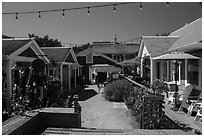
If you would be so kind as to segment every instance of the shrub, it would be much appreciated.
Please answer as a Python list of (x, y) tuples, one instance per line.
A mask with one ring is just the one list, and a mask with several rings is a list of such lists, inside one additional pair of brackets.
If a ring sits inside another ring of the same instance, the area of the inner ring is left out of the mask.
[(167, 93), (169, 90), (167, 83), (164, 83), (164, 82), (160, 80), (157, 80), (153, 82), (151, 86), (153, 93), (157, 95), (161, 95), (161, 93)]
[(45, 105), (49, 107), (53, 105), (51, 104), (58, 104), (56, 105), (54, 106), (57, 106), (58, 105), (58, 107), (61, 102), (60, 97), (62, 94), (63, 93), (61, 89), (62, 85), (61, 81), (58, 79), (53, 77), (49, 77), (47, 85), (47, 96), (49, 99), (49, 103)]
[(142, 96), (146, 94), (147, 94), (146, 90), (140, 87), (134, 87), (134, 90), (133, 90), (127, 94), (126, 95), (125, 101), (126, 105), (128, 108), (129, 109), (133, 110), (131, 111), (133, 116), (134, 116), (137, 122), (139, 122), (140, 115), (142, 112)]
[(48, 96), (51, 98), (59, 98), (59, 97), (62, 93), (61, 89), (62, 85), (61, 81), (58, 79), (53, 77), (49, 77), (47, 86)]
[(118, 102), (123, 102), (124, 100), (124, 95), (128, 94), (127, 93), (132, 91), (133, 89), (133, 85), (129, 82), (127, 80), (123, 79), (124, 80), (118, 80), (114, 81), (106, 86), (104, 90), (105, 98), (106, 100)]

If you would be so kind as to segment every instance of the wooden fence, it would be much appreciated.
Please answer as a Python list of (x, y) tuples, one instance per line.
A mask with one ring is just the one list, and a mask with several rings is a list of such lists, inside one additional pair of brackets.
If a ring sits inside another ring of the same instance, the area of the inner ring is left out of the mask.
[(140, 120), (140, 129), (155, 129), (159, 128), (162, 124), (165, 113), (162, 109), (164, 109), (163, 103), (166, 103), (162, 100), (164, 100), (164, 96), (160, 95), (154, 95), (148, 88), (143, 85), (136, 82), (126, 77), (125, 78), (125, 79), (132, 83), (135, 89), (139, 87), (145, 89), (147, 94), (143, 95), (140, 100), (142, 100), (142, 104), (140, 110), (143, 110), (141, 111)]

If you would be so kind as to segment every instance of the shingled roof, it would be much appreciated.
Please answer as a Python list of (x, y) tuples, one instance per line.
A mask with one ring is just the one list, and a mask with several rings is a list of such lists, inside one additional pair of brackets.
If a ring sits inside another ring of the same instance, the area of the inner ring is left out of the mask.
[(91, 45), (93, 49), (103, 54), (133, 54), (138, 52), (139, 48), (139, 44), (124, 44), (118, 43), (120, 44), (99, 44)]
[(9, 55), (20, 48), (25, 45), (31, 41), (33, 40), (28, 39), (30, 40), (4, 40), (3, 38), (2, 43), (2, 54), (7, 55)]
[(53, 60), (59, 62), (63, 62), (69, 53), (71, 49), (72, 48), (64, 47), (41, 47), (42, 50), (47, 56), (49, 60)]
[[(171, 51), (175, 49), (179, 49), (188, 45), (194, 44), (202, 41), (202, 18), (200, 18), (198, 19), (187, 25), (186, 25), (183, 27), (171, 33), (169, 36), (179, 36), (179, 38), (168, 51)], [(202, 48), (202, 46), (200, 43), (200, 48)]]
[(76, 55), (77, 57), (81, 56), (85, 56), (90, 53), (92, 53), (93, 56), (102, 56), (102, 57), (107, 59), (115, 63), (117, 63), (117, 61), (112, 59), (105, 55), (99, 52), (99, 51), (92, 47), (91, 47), (87, 48), (87, 49), (80, 52)]
[(142, 38), (140, 50), (138, 54), (140, 56), (141, 56), (143, 47), (146, 46), (147, 49), (150, 54), (151, 57), (154, 57), (164, 54), (165, 51), (169, 49), (178, 38), (179, 37), (171, 36), (173, 37), (165, 36), (142, 36)]

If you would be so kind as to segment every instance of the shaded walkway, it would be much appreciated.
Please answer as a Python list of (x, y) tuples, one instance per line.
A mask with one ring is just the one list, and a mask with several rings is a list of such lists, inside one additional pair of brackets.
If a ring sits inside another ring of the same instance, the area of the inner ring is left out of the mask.
[(132, 120), (131, 115), (126, 106), (124, 103), (120, 103), (110, 102), (106, 100), (105, 99), (101, 93), (98, 94), (98, 89), (96, 85), (91, 85), (79, 94), (79, 99), (82, 101), (79, 101), (82, 108), (82, 127), (87, 128), (109, 129), (132, 129), (139, 128), (138, 124)]
[(84, 92), (82, 89), (82, 91), (77, 93), (78, 95), (78, 100), (81, 101), (85, 101), (93, 97), (98, 94), (93, 88), (85, 88)]

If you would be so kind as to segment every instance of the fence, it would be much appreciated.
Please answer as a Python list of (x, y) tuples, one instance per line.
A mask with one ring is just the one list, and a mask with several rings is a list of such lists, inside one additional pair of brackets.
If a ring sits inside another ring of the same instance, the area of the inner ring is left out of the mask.
[(165, 112), (162, 109), (165, 107), (162, 105), (164, 102), (164, 97), (162, 96), (148, 95), (147, 95), (143, 96), (143, 97), (141, 118), (140, 127), (142, 129), (158, 129), (163, 124), (163, 120)]
[[(141, 105), (135, 110), (134, 108), (133, 111), (140, 111), (140, 113), (137, 113), (137, 118), (139, 114), (139, 118), (140, 128), (143, 129), (155, 129), (159, 128), (163, 125), (165, 114), (165, 112), (161, 109), (164, 109), (164, 106), (161, 104), (166, 103), (162, 100), (164, 100), (164, 96), (160, 95), (154, 95), (148, 88), (143, 85), (136, 82), (126, 77), (125, 78), (125, 79), (132, 83), (134, 87), (134, 89), (137, 88), (141, 88), (141, 90), (144, 89), (145, 93), (141, 93), (143, 94), (137, 96), (139, 101), (140, 99), (141, 101)], [(138, 104), (140, 104), (139, 102)]]

